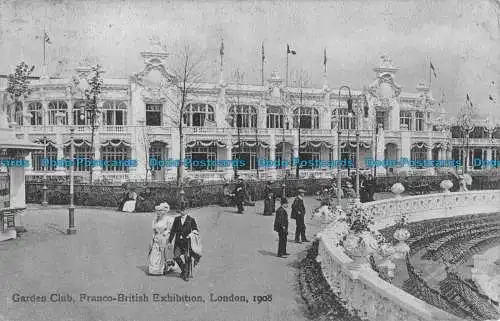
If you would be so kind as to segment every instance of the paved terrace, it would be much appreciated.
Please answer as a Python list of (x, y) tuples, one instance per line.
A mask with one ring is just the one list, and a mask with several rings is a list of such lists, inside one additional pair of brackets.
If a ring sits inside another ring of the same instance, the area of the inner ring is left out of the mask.
[[(191, 215), (195, 217), (200, 227), (205, 253), (194, 279), (187, 283), (178, 277), (166, 276), (149, 276), (145, 274), (146, 255), (151, 236), (151, 223), (154, 217), (153, 213), (122, 213), (107, 209), (78, 208), (76, 212), (77, 235), (71, 236), (64, 235), (68, 220), (67, 208), (61, 207), (30, 207), (21, 221), (29, 232), (17, 240), (0, 243), (0, 321), (3, 317), (8, 321), (116, 321), (194, 320), (211, 321), (280, 320), (292, 321), (306, 320), (306, 308), (297, 289), (296, 278), (298, 260), (305, 254), (306, 244), (296, 244), (290, 241), (294, 238), (295, 222), (291, 219), (288, 250), (292, 254), (287, 260), (275, 257), (277, 246), (277, 236), (273, 229), (274, 216), (270, 217), (262, 216), (264, 202), (257, 202), (257, 207), (248, 207), (244, 215), (236, 214), (234, 208), (222, 208), (215, 206), (191, 210)], [(163, 294), (172, 293), (204, 296), (206, 303), (72, 303), (12, 303), (13, 293), (44, 295), (48, 296), (52, 293), (71, 294), (77, 301), (81, 292), (91, 295), (116, 295), (117, 292), (148, 294), (151, 300), (154, 292)], [(246, 295), (250, 300), (255, 295), (272, 295), (272, 303), (209, 303), (210, 292), (219, 295)], [(319, 225), (308, 216), (306, 220), (309, 240), (318, 231)], [(308, 198), (305, 205), (312, 208), (319, 204), (315, 199)]]

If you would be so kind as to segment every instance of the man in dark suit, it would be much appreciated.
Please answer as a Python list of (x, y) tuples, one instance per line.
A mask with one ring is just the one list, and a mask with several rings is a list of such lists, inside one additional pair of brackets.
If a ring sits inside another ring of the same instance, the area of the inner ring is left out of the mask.
[(238, 213), (242, 214), (244, 211), (244, 204), (246, 196), (244, 183), (242, 178), (238, 177), (238, 180), (234, 194), (235, 194), (236, 206), (237, 204)]
[(305, 212), (305, 208), (303, 198), (305, 194), (305, 190), (299, 187), (298, 192), (299, 194), (293, 203), (292, 208), (291, 218), (296, 220), (296, 224), (295, 241), (297, 243), (306, 242), (310, 242), (306, 239), (305, 232), (306, 227), (304, 222)]
[(281, 198), (281, 205), (276, 212), (274, 224), (274, 229), (278, 234), (279, 240), (277, 256), (282, 257), (290, 254), (286, 252), (286, 247), (288, 231), (288, 215), (286, 209), (288, 206), (288, 200), (285, 198)]
[(198, 231), (198, 228), (195, 219), (188, 215), (186, 209), (186, 204), (182, 203), (179, 209), (179, 213), (180, 215), (175, 218), (169, 236), (169, 244), (171, 244), (175, 235), (174, 250), (174, 259), (181, 269), (181, 278), (188, 282), (189, 274), (189, 269), (191, 261), (191, 253), (189, 253), (190, 238), (194, 230)]

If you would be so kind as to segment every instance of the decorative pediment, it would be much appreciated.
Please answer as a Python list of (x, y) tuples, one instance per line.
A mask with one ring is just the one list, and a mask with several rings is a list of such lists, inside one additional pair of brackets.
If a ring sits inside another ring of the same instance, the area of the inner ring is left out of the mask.
[(156, 88), (146, 87), (141, 91), (141, 95), (142, 97), (144, 102), (154, 104), (158, 104), (163, 103), (166, 101), (167, 93), (165, 89), (166, 88)]
[[(175, 76), (166, 69), (165, 64), (168, 54), (164, 52), (142, 52), (141, 55), (144, 59), (145, 66), (143, 70), (136, 74), (131, 77), (133, 81), (144, 87), (165, 87), (169, 83), (175, 80)], [(154, 71), (159, 72), (159, 77), (156, 77), (156, 79), (148, 79), (149, 76), (153, 76)]]

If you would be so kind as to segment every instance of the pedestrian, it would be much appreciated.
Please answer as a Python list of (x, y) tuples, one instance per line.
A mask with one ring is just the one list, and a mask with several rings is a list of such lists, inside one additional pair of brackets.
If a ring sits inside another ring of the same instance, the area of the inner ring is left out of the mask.
[(271, 186), (271, 182), (267, 182), (267, 183), (264, 189), (264, 197), (265, 195), (264, 204), (264, 213), (263, 215), (267, 216), (271, 216), (274, 211), (275, 211), (275, 200), (273, 190)]
[(221, 205), (229, 207), (230, 206), (234, 206), (234, 200), (235, 194), (231, 193), (228, 183), (224, 183), (223, 188), (223, 204)]
[(374, 201), (374, 196), (376, 188), (376, 182), (373, 176), (374, 175), (369, 174), (368, 177), (366, 184), (366, 186), (368, 193), (368, 201)]
[(237, 207), (238, 213), (242, 214), (244, 211), (244, 204), (246, 195), (245, 194), (245, 188), (244, 186), (243, 179), (239, 177), (237, 177), (238, 181), (236, 185), (235, 192), (234, 191), (235, 197), (235, 199)]
[(286, 209), (288, 206), (288, 202), (287, 198), (281, 198), (280, 207), (277, 209), (274, 224), (274, 231), (278, 233), (278, 239), (279, 237), (277, 256), (282, 258), (290, 254), (286, 252), (287, 237), (288, 233), (288, 215)]
[(303, 199), (306, 191), (302, 188), (297, 189), (298, 193), (299, 193), (292, 205), (291, 218), (296, 220), (295, 242), (297, 243), (306, 242), (310, 242), (306, 238), (305, 232), (306, 228), (304, 221), (305, 213), (305, 207)]
[(175, 218), (172, 227), (168, 240), (170, 249), (175, 235), (174, 250), (174, 259), (175, 261), (181, 269), (181, 278), (188, 282), (192, 256), (190, 252), (190, 239), (193, 235), (193, 231), (198, 231), (198, 228), (195, 219), (188, 215), (186, 208), (186, 203), (182, 202), (178, 211), (180, 215)]
[(174, 221), (174, 217), (168, 214), (170, 211), (170, 206), (166, 203), (162, 203), (155, 207), (157, 215), (152, 224), (153, 231), (153, 235), (148, 254), (147, 270), (149, 275), (163, 275), (170, 271), (175, 265), (172, 259), (171, 251), (167, 250), (168, 246), (168, 240), (172, 226)]

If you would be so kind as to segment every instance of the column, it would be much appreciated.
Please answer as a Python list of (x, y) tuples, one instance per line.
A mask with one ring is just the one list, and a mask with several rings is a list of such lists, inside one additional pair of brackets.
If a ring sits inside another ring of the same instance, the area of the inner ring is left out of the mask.
[[(411, 160), (411, 132), (403, 130), (402, 132), (401, 130), (401, 152), (400, 150), (401, 155), (400, 158)], [(409, 162), (404, 162), (404, 166), (399, 170), (405, 172), (406, 172), (410, 170)]]
[(486, 153), (486, 158), (487, 164), (486, 168), (488, 168), (488, 169), (492, 167), (491, 165), (492, 157), (492, 150), (489, 146), (489, 148), (487, 148)]
[[(226, 160), (232, 160), (232, 141), (230, 133), (226, 139), (226, 157), (225, 155)], [(230, 180), (233, 176), (234, 171), (233, 166), (227, 166), (224, 170), (225, 174), (224, 175), (226, 179)]]
[(33, 163), (31, 157), (31, 153), (29, 153), (25, 158), (25, 163), (29, 166), (25, 167), (25, 174), (27, 175), (31, 175), (33, 170)]
[(427, 149), (427, 160), (432, 160), (432, 145), (430, 144), (426, 145), (428, 146)]
[(411, 131), (415, 131), (416, 129), (416, 114), (415, 112), (411, 112)]
[(72, 100), (70, 99), (66, 99), (66, 103), (68, 107), (68, 125), (72, 125), (74, 124), (73, 115), (73, 107)]
[(295, 133), (293, 137), (293, 157), (295, 160), (292, 160), (292, 163), (298, 159), (299, 157), (299, 140), (298, 133)]
[[(94, 148), (94, 160), (99, 161), (102, 159), (101, 156), (101, 149), (100, 151), (101, 146), (100, 135), (100, 131), (98, 127), (95, 132), (94, 143), (93, 150)], [(93, 178), (99, 179), (102, 175), (102, 168), (98, 162), (93, 168)]]
[[(63, 160), (64, 158), (64, 144), (61, 129), (60, 126), (56, 132), (56, 140), (57, 156), (57, 160)], [(67, 168), (63, 166), (56, 166), (56, 174), (64, 175)]]
[(42, 103), (42, 122), (43, 126), (47, 126), (49, 124), (48, 119), (48, 102), (45, 100), (43, 100)]
[[(180, 145), (180, 138), (178, 132), (179, 131), (173, 131), (171, 137), (172, 139), (171, 152), (169, 156), (169, 159), (173, 161), (178, 162), (180, 157), (180, 148), (179, 143)], [(177, 169), (176, 164), (173, 164), (172, 168), (170, 168), (168, 173), (166, 175), (170, 178), (176, 178), (177, 176)]]
[(25, 198), (25, 176), (24, 167), (17, 167), (13, 166), (8, 168), (10, 177), (10, 207), (26, 207)]
[[(270, 138), (269, 145), (270, 143), (270, 153), (269, 157), (271, 162), (269, 163), (273, 164), (275, 163), (276, 155), (276, 138), (274, 133), (271, 133)], [(269, 173), (271, 177), (272, 180), (275, 180), (277, 175), (276, 167), (274, 166), (269, 167), (271, 168), (265, 168), (266, 171), (269, 171)]]
[(132, 127), (131, 147), (130, 145), (131, 151), (131, 160), (135, 161), (137, 162), (136, 166), (131, 166), (129, 170), (129, 179), (131, 180), (135, 180), (136, 178), (137, 167), (141, 165), (138, 164), (137, 155), (137, 147), (138, 149), (136, 133), (137, 131), (137, 126)]

